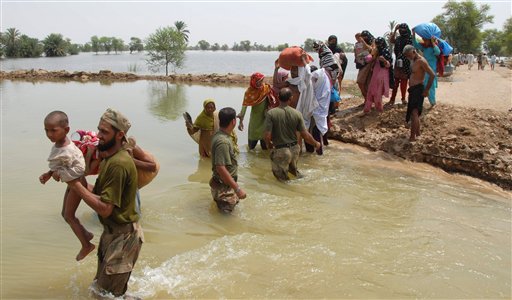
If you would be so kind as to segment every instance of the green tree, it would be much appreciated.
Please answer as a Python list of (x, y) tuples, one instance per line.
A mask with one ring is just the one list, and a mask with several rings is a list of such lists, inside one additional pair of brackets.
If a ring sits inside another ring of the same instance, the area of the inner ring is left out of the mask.
[(340, 42), (340, 47), (346, 52), (353, 52), (354, 50), (354, 44), (352, 43), (346, 42), (342, 42), (341, 44)]
[(394, 49), (394, 44), (391, 43), (391, 39), (393, 36), (395, 31), (394, 30), (397, 24), (397, 23), (394, 19), (393, 21), (389, 21), (388, 27), (389, 31), (388, 31), (384, 34), (384, 38), (386, 39), (390, 53), (393, 53)]
[(466, 52), (475, 52), (479, 50), (481, 45), (482, 39), (481, 28), (487, 23), (493, 23), (493, 16), (487, 15), (491, 7), (487, 4), (483, 4), (478, 7), (472, 0), (467, 0), (462, 2), (458, 2), (454, 0), (450, 0), (443, 6), (444, 12), (433, 19), (432, 21), (439, 26), (442, 31), (443, 38), (447, 39), (458, 51)]
[(198, 42), (198, 46), (200, 50), (208, 50), (210, 47), (210, 43), (205, 40), (201, 40)]
[(186, 29), (187, 27), (186, 23), (182, 21), (177, 21), (174, 23), (175, 27), (175, 28), (179, 34), (181, 34), (185, 42), (186, 45), (188, 42), (189, 35), (190, 33), (188, 29)]
[(504, 52), (504, 36), (503, 32), (499, 31), (496, 29), (489, 29), (484, 31), (482, 35), (483, 39), (483, 48), (490, 54), (495, 54), (499, 56)]
[(122, 51), (124, 47), (124, 41), (122, 39), (113, 37), (111, 39), (112, 43), (112, 47), (115, 53), (117, 54), (118, 51)]
[(101, 43), (99, 38), (96, 35), (91, 37), (91, 50), (97, 54), (101, 49)]
[(80, 46), (80, 49), (78, 49), (82, 52), (90, 52), (92, 51), (92, 47), (90, 42), (85, 43), (84, 45)]
[(508, 56), (512, 55), (512, 17), (507, 19), (504, 25), (503, 30), (503, 41), (504, 45), (503, 46), (504, 50), (504, 54)]
[(211, 47), (210, 49), (213, 51), (217, 51), (220, 50), (220, 45), (218, 43), (214, 43)]
[(240, 42), (240, 51), (247, 51), (247, 52), (251, 50), (251, 42), (249, 40), (245, 40)]
[(225, 51), (229, 50), (229, 46), (227, 44), (223, 44), (221, 47), (221, 50)]
[(19, 55), (18, 51), (19, 45), (19, 40), (21, 35), (20, 31), (15, 28), (8, 28), (4, 34), (3, 37), (3, 42), (5, 49), (5, 56), (8, 57), (18, 57)]
[(140, 38), (136, 37), (131, 37), (130, 40), (129, 46), (130, 54), (134, 51), (140, 52), (143, 51), (144, 47)]
[[(317, 41), (316, 39), (308, 38), (304, 41), (304, 44), (303, 49), (307, 52), (313, 52), (313, 43)], [(280, 51), (282, 51), (281, 49)]]
[(284, 49), (289, 47), (288, 43), (284, 43), (286, 44), (281, 44), (277, 46), (277, 50), (280, 51), (284, 50)]
[(0, 58), (4, 56), (5, 54), (4, 36), (4, 35), (1, 31), (0, 33)]
[(65, 56), (68, 52), (69, 44), (69, 42), (64, 39), (64, 37), (60, 34), (53, 33), (49, 35), (43, 40), (44, 50), (44, 52), (47, 57)]
[(168, 68), (171, 64), (174, 68), (182, 68), (185, 58), (186, 42), (182, 33), (178, 32), (178, 30), (172, 27), (158, 28), (155, 33), (151, 34), (146, 41), (146, 49), (148, 52), (149, 59), (147, 59), (147, 63), (152, 70), (157, 70), (162, 67), (165, 67), (166, 76), (168, 76)]
[(112, 38), (110, 37), (106, 37), (104, 36), (99, 39), (99, 40), (101, 47), (102, 45), (103, 50), (107, 52), (108, 55), (112, 50)]
[(19, 46), (17, 51), (19, 57), (26, 57), (24, 58), (33, 57), (37, 57), (41, 56), (44, 50), (42, 45), (37, 38), (31, 38), (26, 35), (21, 35), (19, 39)]

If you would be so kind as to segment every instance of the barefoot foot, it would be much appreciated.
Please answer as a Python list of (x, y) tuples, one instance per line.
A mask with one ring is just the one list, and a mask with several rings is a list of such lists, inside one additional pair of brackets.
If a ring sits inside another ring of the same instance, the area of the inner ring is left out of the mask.
[(87, 231), (86, 230), (85, 235), (87, 240), (90, 241), (94, 238), (94, 236), (91, 232)]
[(95, 249), (95, 245), (91, 243), (85, 247), (83, 247), (77, 255), (76, 258), (77, 261), (79, 261), (83, 259), (90, 253)]

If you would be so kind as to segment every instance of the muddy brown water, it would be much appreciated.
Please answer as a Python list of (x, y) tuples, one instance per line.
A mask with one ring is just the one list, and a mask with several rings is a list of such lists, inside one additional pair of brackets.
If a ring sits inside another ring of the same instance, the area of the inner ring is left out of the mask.
[[(157, 157), (161, 165), (160, 175), (142, 191), (142, 219), (146, 240), (129, 284), (129, 293), (146, 299), (173, 298), (511, 298), (511, 194), (485, 182), (459, 175), (451, 175), (426, 165), (407, 162), (386, 155), (339, 143), (328, 145), (324, 156), (303, 155), (298, 166), (306, 177), (286, 184), (277, 182), (271, 174), (268, 154), (260, 150), (247, 152), (247, 133), (238, 133), (242, 151), (240, 158), (240, 182), (249, 195), (230, 217), (220, 215), (213, 204), (207, 183), (211, 174), (210, 161), (199, 159), (196, 146), (186, 133), (182, 113), (187, 110), (195, 118), (205, 98), (216, 98), (217, 107), (232, 106), (239, 111), (244, 88), (189, 86), (143, 81), (105, 85), (98, 83), (34, 83), (2, 81), (0, 85), (2, 96), (2, 190), (1, 194), (2, 278), (1, 298), (87, 298), (96, 266), (95, 252), (80, 263), (73, 261), (80, 244), (60, 215), (64, 184), (53, 182), (40, 185), (37, 177), (47, 169), (46, 159), (51, 146), (43, 131), (43, 118), (48, 112), (58, 109), (68, 113), (72, 129), (95, 129), (100, 116), (107, 107), (117, 108), (129, 117), (133, 125), (129, 133), (137, 138), (138, 142)], [(93, 242), (97, 244), (101, 228), (94, 213), (82, 202), (77, 216), (95, 235)]]

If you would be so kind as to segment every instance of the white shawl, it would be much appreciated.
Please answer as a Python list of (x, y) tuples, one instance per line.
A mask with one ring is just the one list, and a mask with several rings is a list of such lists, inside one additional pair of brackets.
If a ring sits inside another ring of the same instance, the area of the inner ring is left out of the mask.
[(314, 94), (311, 78), (310, 66), (306, 65), (305, 67), (298, 67), (298, 77), (286, 79), (290, 84), (298, 86), (300, 94), (296, 109), (302, 114), (304, 121), (306, 129), (310, 127), (310, 121), (314, 111), (318, 105), (318, 101), (316, 101)]
[(315, 97), (318, 103), (318, 105), (313, 112), (313, 118), (318, 129), (321, 133), (323, 135), (328, 131), (327, 118), (329, 108), (331, 92), (330, 84), (330, 80), (328, 76), (325, 71), (326, 70), (322, 68), (317, 70), (312, 73), (312, 81)]

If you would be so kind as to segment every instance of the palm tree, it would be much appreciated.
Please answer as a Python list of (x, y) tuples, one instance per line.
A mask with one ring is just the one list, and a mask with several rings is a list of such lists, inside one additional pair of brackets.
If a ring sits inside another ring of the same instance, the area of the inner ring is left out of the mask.
[(20, 31), (15, 28), (8, 28), (4, 34), (5, 52), (6, 57), (17, 57), (18, 55), (18, 42), (21, 35)]
[(185, 22), (181, 21), (176, 21), (174, 24), (177, 31), (177, 32), (181, 34), (186, 43), (188, 43), (188, 37), (189, 33), (190, 33), (188, 29), (186, 29), (187, 26)]
[(390, 53), (393, 53), (394, 46), (395, 45), (391, 43), (391, 37), (393, 36), (395, 28), (398, 23), (397, 22), (393, 20), (394, 21), (389, 21), (389, 31), (384, 34), (384, 36), (386, 39), (387, 40)]
[(69, 45), (68, 41), (65, 40), (61, 34), (57, 34), (53, 33), (49, 35), (43, 40), (44, 47), (44, 51), (47, 57), (62, 56), (66, 56), (66, 55)]

